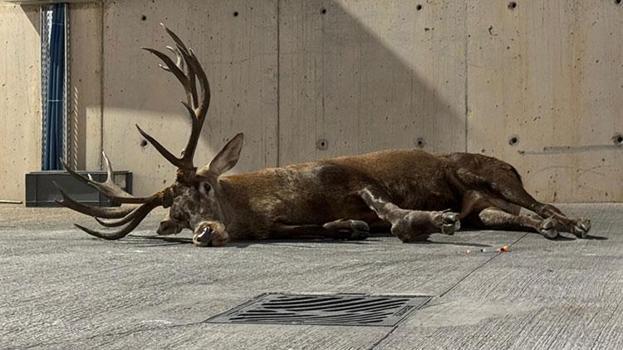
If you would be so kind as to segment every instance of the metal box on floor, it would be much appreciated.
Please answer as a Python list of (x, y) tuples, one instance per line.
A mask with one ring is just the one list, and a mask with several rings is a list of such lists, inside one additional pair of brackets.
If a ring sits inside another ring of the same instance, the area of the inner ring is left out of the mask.
[[(94, 188), (81, 182), (74, 178), (67, 171), (41, 171), (37, 172), (31, 172), (26, 174), (26, 207), (51, 207), (60, 206), (54, 201), (63, 198), (54, 184), (54, 182), (60, 186), (65, 192), (75, 200), (84, 204), (99, 206), (120, 206), (112, 201), (100, 193)], [(132, 193), (132, 173), (128, 171), (115, 171), (113, 174), (113, 181), (127, 192)], [(90, 174), (95, 181), (104, 181), (107, 175), (105, 171), (77, 171), (80, 175), (87, 176)]]

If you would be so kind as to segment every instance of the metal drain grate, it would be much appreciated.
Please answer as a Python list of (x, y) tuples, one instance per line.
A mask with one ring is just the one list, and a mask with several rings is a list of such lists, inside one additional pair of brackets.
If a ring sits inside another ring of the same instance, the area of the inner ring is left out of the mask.
[(432, 298), (428, 296), (373, 296), (353, 294), (315, 295), (263, 294), (252, 300), (224, 313), (208, 319), (208, 323), (248, 323), (271, 324), (332, 325), (379, 326), (393, 326), (410, 312), (421, 307)]

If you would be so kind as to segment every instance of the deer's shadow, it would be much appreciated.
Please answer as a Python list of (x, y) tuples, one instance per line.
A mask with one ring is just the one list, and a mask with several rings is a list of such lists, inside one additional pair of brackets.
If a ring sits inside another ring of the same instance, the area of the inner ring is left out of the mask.
[[(388, 232), (373, 232), (367, 239), (361, 240), (352, 240), (313, 236), (288, 239), (277, 239), (255, 240), (236, 241), (225, 244), (228, 247), (245, 248), (255, 245), (274, 245), (287, 246), (291, 245), (301, 248), (317, 248), (316, 244), (360, 245), (364, 246), (381, 242), (383, 238), (390, 238), (395, 236)], [(154, 247), (184, 245), (193, 245), (192, 238), (181, 236), (143, 235), (129, 235), (126, 240), (119, 241), (119, 243), (135, 245), (142, 247)], [(433, 239), (414, 242), (408, 244), (421, 245), (441, 245), (458, 246), (480, 248), (490, 248), (494, 246), (487, 244), (443, 239), (445, 240), (437, 240)], [(577, 238), (570, 236), (559, 235), (555, 240), (569, 242), (577, 240)], [(584, 240), (596, 240), (600, 241), (609, 239), (603, 236), (589, 235)], [(467, 229), (460, 232), (477, 232), (482, 230), (472, 229)], [(526, 232), (532, 234), (539, 235), (538, 233), (530, 232)], [(315, 245), (305, 245), (305, 243), (310, 243)]]
[[(318, 244), (330, 244), (364, 246), (378, 243), (383, 241), (383, 238), (393, 238), (399, 240), (388, 232), (383, 232), (379, 233), (372, 233), (367, 239), (357, 240), (340, 239), (323, 237), (299, 237), (290, 239), (284, 238), (276, 239), (254, 240), (245, 240), (226, 243), (226, 247), (245, 248), (256, 245), (265, 245), (294, 246), (301, 248), (316, 248)], [(127, 239), (117, 242), (122, 244), (135, 245), (142, 247), (154, 247), (184, 245), (193, 245), (192, 238), (179, 236), (141, 235), (128, 235)], [(410, 243), (416, 245), (449, 245), (482, 248), (492, 247), (492, 245), (487, 244), (459, 241), (447, 241), (426, 240)]]

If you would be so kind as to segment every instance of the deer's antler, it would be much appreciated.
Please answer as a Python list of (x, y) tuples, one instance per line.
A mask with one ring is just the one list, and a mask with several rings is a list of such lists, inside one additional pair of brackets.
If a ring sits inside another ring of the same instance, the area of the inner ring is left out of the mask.
[[(178, 168), (178, 180), (189, 182), (195, 180), (196, 172), (193, 160), (203, 125), (210, 103), (210, 87), (207, 76), (194, 52), (183, 43), (178, 36), (162, 24), (166, 31), (175, 43), (175, 47), (167, 46), (168, 50), (174, 53), (176, 57), (175, 62), (168, 55), (153, 49), (144, 49), (155, 55), (162, 60), (161, 68), (173, 74), (182, 85), (186, 94), (186, 101), (181, 101), (192, 120), (192, 127), (189, 139), (180, 158), (175, 156), (154, 138), (137, 126), (139, 133), (156, 148), (159, 153)], [(57, 202), (61, 205), (81, 213), (92, 216), (104, 227), (123, 227), (119, 230), (110, 232), (100, 232), (75, 224), (78, 228), (93, 236), (106, 239), (117, 239), (125, 237), (130, 232), (155, 208), (160, 206), (169, 207), (173, 201), (175, 187), (171, 186), (148, 197), (135, 197), (125, 191), (114, 183), (112, 167), (107, 156), (103, 153), (107, 176), (106, 181), (98, 182), (83, 176), (71, 169), (64, 163), (65, 168), (73, 177), (86, 184), (93, 187), (105, 196), (118, 203), (125, 204), (141, 204), (133, 206), (117, 208), (104, 208), (94, 207), (78, 203), (59, 188), (63, 199)], [(120, 219), (115, 221), (103, 219)]]
[[(189, 182), (195, 180), (196, 172), (193, 160), (201, 130), (205, 120), (210, 100), (210, 88), (206, 74), (193, 51), (185, 45), (177, 35), (163, 25), (166, 31), (175, 43), (175, 47), (167, 46), (167, 49), (175, 54), (176, 58), (175, 62), (167, 55), (157, 50), (144, 48), (162, 60), (161, 68), (172, 73), (182, 85), (186, 93), (187, 100), (182, 102), (192, 121), (192, 125), (190, 137), (181, 157), (175, 156), (154, 138), (137, 126), (139, 133), (155, 147), (157, 151), (178, 168), (178, 180)], [(123, 204), (141, 204), (127, 207), (115, 208), (103, 208), (90, 206), (78, 203), (59, 188), (63, 199), (56, 202), (71, 209), (87, 215), (93, 216), (97, 222), (106, 227), (123, 227), (117, 231), (107, 232), (100, 232), (76, 224), (77, 227), (91, 235), (101, 238), (111, 240), (119, 239), (126, 236), (130, 232), (155, 208), (159, 206), (169, 207), (173, 203), (174, 193), (174, 187), (170, 186), (148, 197), (134, 197), (115, 184), (113, 180), (113, 171), (110, 161), (104, 152), (103, 155), (104, 161), (107, 173), (107, 179), (103, 182), (98, 182), (83, 176), (71, 169), (64, 163), (65, 169), (78, 180), (93, 187), (101, 193), (112, 200)], [(104, 219), (120, 219), (116, 221), (102, 220)]]
[(154, 138), (137, 126), (141, 135), (155, 147), (157, 151), (170, 162), (175, 165), (185, 178), (193, 178), (196, 170), (193, 160), (200, 135), (207, 113), (210, 101), (210, 86), (205, 72), (193, 51), (182, 42), (177, 35), (163, 25), (164, 28), (176, 44), (176, 48), (166, 47), (176, 55), (176, 63), (165, 53), (149, 48), (143, 48), (158, 57), (164, 63), (159, 66), (174, 75), (182, 85), (186, 93), (187, 101), (181, 102), (186, 109), (192, 121), (191, 133), (187, 144), (179, 158), (174, 155)]

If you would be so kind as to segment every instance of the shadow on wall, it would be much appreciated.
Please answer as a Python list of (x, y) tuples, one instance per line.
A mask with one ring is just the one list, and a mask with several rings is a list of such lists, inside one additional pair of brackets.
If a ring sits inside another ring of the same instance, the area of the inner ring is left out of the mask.
[(465, 151), (465, 76), (463, 19), (460, 15), (465, 5), (441, 2), (434, 4), (399, 1), (293, 1), (282, 2), (280, 10), (280, 54), (279, 58), (280, 96), (280, 164), (339, 155), (360, 153), (387, 148), (421, 148), (433, 151)]

